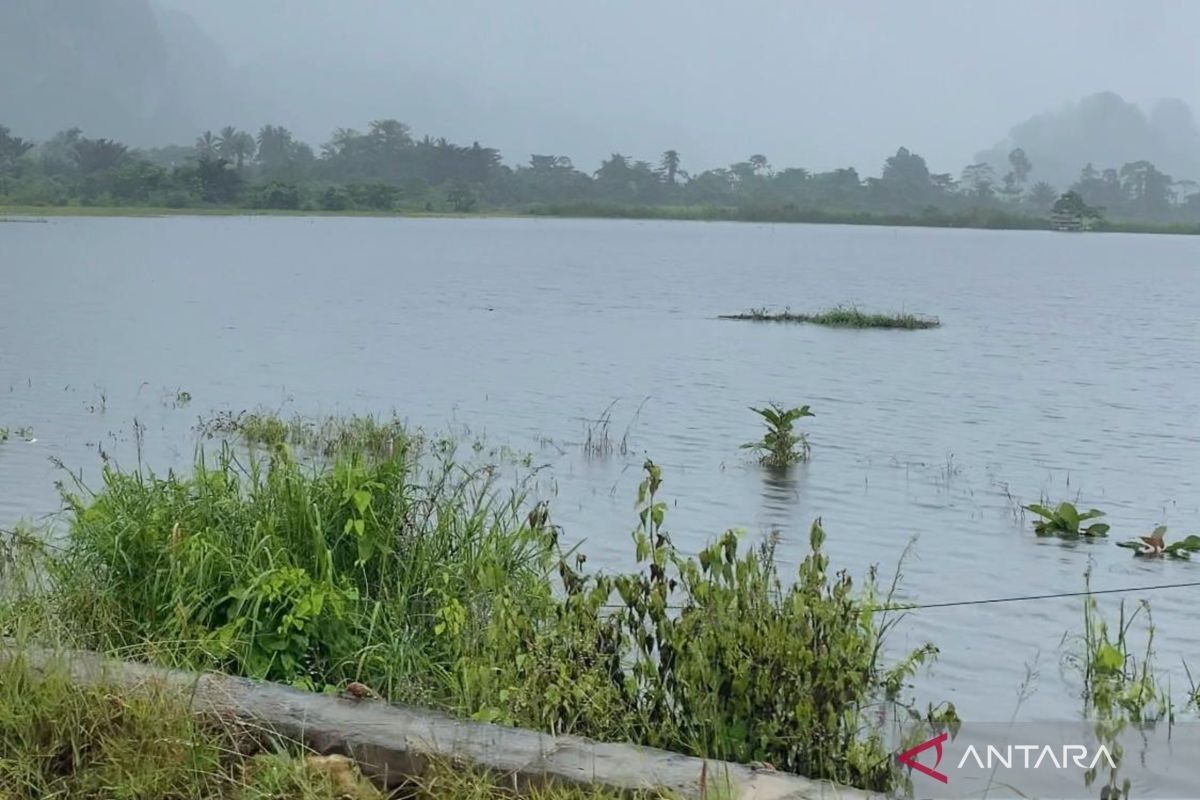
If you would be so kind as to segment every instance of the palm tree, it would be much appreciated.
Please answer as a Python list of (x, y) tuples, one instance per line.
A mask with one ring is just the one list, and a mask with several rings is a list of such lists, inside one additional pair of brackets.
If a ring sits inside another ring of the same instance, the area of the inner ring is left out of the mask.
[(196, 150), (202, 158), (211, 159), (216, 155), (219, 147), (217, 139), (210, 130), (206, 130), (202, 135), (197, 138), (195, 145)]
[(235, 127), (227, 125), (221, 129), (215, 142), (217, 153), (220, 157), (231, 162), (234, 160), (234, 146), (237, 136), (237, 131)]
[(679, 172), (680, 160), (680, 156), (678, 152), (672, 148), (663, 153), (660, 162), (660, 170), (665, 176), (668, 184), (674, 185), (676, 181), (676, 177)]
[(237, 167), (241, 169), (245, 161), (253, 158), (257, 150), (257, 144), (254, 136), (245, 131), (239, 131), (234, 138), (232, 145), (232, 152), (235, 158)]

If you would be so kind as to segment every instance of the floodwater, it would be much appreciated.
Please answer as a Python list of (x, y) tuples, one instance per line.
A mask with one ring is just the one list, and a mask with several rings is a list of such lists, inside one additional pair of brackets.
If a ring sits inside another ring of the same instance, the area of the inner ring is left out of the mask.
[[(1200, 581), (1197, 563), (1137, 559), (1111, 542), (1069, 544), (1035, 538), (1019, 506), (1046, 496), (1105, 509), (1116, 541), (1167, 523), (1171, 537), (1200, 531), (1200, 238), (1185, 237), (627, 221), (180, 217), (157, 219), (53, 219), (43, 224), (0, 224), (0, 427), (33, 428), (0, 445), (0, 528), (58, 509), (56, 459), (94, 481), (101, 449), (128, 467), (135, 457), (134, 418), (145, 426), (143, 460), (159, 471), (191, 462), (197, 416), (265, 407), (288, 413), (392, 412), (430, 430), (454, 430), (532, 454), (554, 517), (599, 567), (629, 564), (635, 488), (646, 456), (664, 466), (669, 531), (689, 551), (730, 526), (756, 538), (778, 529), (786, 568), (804, 555), (810, 522), (822, 517), (833, 562), (860, 576), (874, 563), (889, 577), (910, 542), (901, 595), (922, 604), (1081, 591), (1089, 563), (1096, 589)], [(953, 700), (967, 720), (1074, 719), (1080, 714), (1079, 679), (1063, 662), (1083, 624), (1078, 597), (915, 611), (900, 625), (893, 646), (936, 642), (942, 657), (915, 685), (921, 701)], [(944, 327), (925, 331), (847, 331), (717, 320), (718, 315), (766, 305), (812, 311), (840, 303), (937, 315)], [(752, 404), (811, 404), (812, 461), (782, 476), (762, 470), (739, 445), (759, 435)], [(1180, 695), (1185, 657), (1200, 674), (1199, 587), (1128, 594), (1151, 600), (1160, 668)], [(616, 453), (589, 459), (582, 449), (587, 424), (609, 408)], [(1036, 672), (1023, 704), (1016, 698), (1028, 666)], [(1106, 596), (1101, 605), (1114, 617), (1118, 596)], [(179, 408), (178, 389), (193, 399)]]

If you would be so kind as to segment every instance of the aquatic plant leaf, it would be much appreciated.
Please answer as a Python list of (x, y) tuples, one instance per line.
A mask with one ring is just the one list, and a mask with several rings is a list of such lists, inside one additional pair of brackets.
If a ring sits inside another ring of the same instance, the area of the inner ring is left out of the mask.
[(1120, 670), (1124, 665), (1124, 658), (1121, 652), (1114, 646), (1111, 643), (1105, 642), (1097, 649), (1094, 659), (1094, 665), (1098, 672), (1105, 674), (1113, 674)]
[(1073, 532), (1077, 530), (1080, 520), (1080, 515), (1074, 506), (1070, 503), (1062, 501), (1059, 505), (1055, 513), (1065, 523), (1066, 527)]
[(1025, 509), (1042, 517), (1048, 519), (1052, 519), (1055, 513), (1045, 506), (1038, 504), (1030, 504), (1023, 507), (1026, 508)]

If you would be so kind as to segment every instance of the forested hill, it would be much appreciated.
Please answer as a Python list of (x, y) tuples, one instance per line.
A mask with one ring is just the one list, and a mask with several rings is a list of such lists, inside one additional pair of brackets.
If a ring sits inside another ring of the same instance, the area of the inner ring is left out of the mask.
[(1064, 187), (1078, 178), (1081, 165), (1091, 163), (1098, 170), (1137, 161), (1148, 161), (1177, 180), (1200, 180), (1200, 129), (1189, 106), (1179, 99), (1161, 99), (1147, 111), (1112, 92), (1100, 92), (1054, 110), (1036, 115), (1016, 125), (998, 145), (977, 155), (977, 161), (989, 163), (1002, 174), (1008, 169), (1008, 153), (1019, 147), (1037, 167), (1038, 179)]
[(148, 0), (3, 0), (0, 4), (0, 71), (0, 108), (5, 124), (34, 138), (49, 138), (57, 131), (79, 125), (94, 134), (142, 146), (169, 141), (191, 140), (206, 118), (219, 115), (244, 116), (247, 110), (246, 91), (238, 85), (219, 48), (184, 14), (155, 6)]

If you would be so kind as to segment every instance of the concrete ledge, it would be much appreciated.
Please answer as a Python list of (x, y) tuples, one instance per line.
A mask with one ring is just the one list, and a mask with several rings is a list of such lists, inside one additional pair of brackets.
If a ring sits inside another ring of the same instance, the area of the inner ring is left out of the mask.
[(32, 669), (66, 668), (80, 684), (102, 683), (131, 688), (150, 683), (167, 685), (190, 696), (193, 711), (237, 716), (307, 745), (320, 754), (341, 754), (356, 760), (363, 772), (386, 786), (421, 773), (429, 760), (449, 760), (493, 772), (524, 784), (562, 783), (600, 786), (619, 791), (642, 789), (665, 791), (675, 797), (716, 800), (882, 800), (882, 796), (793, 775), (724, 762), (710, 761), (634, 745), (601, 743), (579, 737), (561, 736), (458, 719), (425, 709), (304, 692), (280, 685), (209, 673), (198, 674), (106, 659), (89, 652), (0, 648), (0, 660), (22, 655)]

